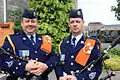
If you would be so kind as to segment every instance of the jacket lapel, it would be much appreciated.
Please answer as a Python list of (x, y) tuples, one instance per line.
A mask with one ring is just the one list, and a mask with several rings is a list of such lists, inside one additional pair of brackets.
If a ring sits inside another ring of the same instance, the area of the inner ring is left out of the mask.
[(71, 40), (71, 36), (67, 36), (69, 37), (65, 40), (64, 46), (65, 44), (64, 48), (70, 53), (72, 53), (72, 49)]
[(70, 54), (74, 54), (75, 52), (80, 50), (80, 49), (84, 47), (84, 42), (85, 44), (86, 36), (85, 38), (84, 34), (78, 42), (74, 50), (74, 52), (71, 44), (71, 35), (69, 36), (68, 37), (65, 41), (64, 43), (64, 47)]
[(19, 34), (21, 35), (21, 38), (23, 42), (23, 44), (28, 46), (29, 47), (34, 48), (34, 47), (31, 42), (30, 40), (24, 32), (25, 31), (21, 31)]
[(37, 34), (36, 35), (36, 43), (35, 47), (36, 49), (40, 48), (40, 46), (42, 43), (42, 36), (41, 36)]
[(75, 48), (73, 53), (74, 53), (82, 48), (83, 48), (85, 40), (85, 37), (83, 35), (80, 40), (78, 42)]

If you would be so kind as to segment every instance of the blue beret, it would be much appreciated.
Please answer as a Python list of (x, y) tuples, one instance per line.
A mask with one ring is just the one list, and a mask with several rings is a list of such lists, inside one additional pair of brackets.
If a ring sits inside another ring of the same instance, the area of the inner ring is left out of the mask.
[(79, 18), (83, 19), (83, 16), (82, 9), (77, 9), (79, 10), (72, 10), (69, 15), (69, 18)]
[(37, 18), (36, 13), (36, 11), (34, 10), (29, 10), (25, 8), (22, 15), (23, 18), (27, 18), (32, 19)]

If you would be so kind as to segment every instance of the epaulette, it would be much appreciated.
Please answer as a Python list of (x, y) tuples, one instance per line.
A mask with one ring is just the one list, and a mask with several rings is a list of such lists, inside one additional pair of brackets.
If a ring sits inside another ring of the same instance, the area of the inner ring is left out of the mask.
[(96, 42), (94, 39), (88, 38), (87, 38), (84, 44), (84, 46), (78, 53), (75, 59), (75, 60), (77, 63), (83, 65), (81, 66), (85, 66), (89, 58), (94, 47)]
[(45, 35), (43, 35), (42, 38), (43, 44), (42, 42), (41, 49), (49, 54), (50, 52), (51, 54), (52, 48), (52, 40), (51, 36)]
[(85, 39), (89, 38), (97, 41), (100, 51), (101, 53), (102, 51), (102, 44), (100, 40), (95, 38), (96, 37), (88, 37)]

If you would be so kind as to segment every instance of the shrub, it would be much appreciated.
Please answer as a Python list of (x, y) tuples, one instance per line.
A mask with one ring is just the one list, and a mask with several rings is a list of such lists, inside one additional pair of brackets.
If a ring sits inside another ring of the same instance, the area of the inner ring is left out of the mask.
[(53, 39), (52, 42), (53, 40), (53, 45), (55, 48), (55, 52), (58, 53), (58, 46), (59, 42), (65, 38), (67, 36), (68, 36), (70, 31), (68, 25), (68, 15), (72, 8), (73, 10), (74, 6), (74, 0), (29, 0), (28, 3), (28, 7), (31, 9), (35, 9), (37, 11), (37, 15), (40, 17), (38, 29), (38, 34), (46, 34), (51, 35)]
[(115, 49), (111, 49), (108, 53), (108, 54), (110, 58), (110, 59), (105, 60), (105, 64), (106, 64), (108, 68), (113, 70), (116, 71), (120, 70), (120, 49), (118, 48), (113, 48)]
[(15, 8), (17, 9), (12, 10), (14, 9), (11, 9), (7, 11), (8, 17), (8, 22), (14, 22), (15, 26), (14, 24), (14, 29), (15, 33), (19, 31), (20, 29), (21, 31), (21, 18), (22, 10), (19, 8)]

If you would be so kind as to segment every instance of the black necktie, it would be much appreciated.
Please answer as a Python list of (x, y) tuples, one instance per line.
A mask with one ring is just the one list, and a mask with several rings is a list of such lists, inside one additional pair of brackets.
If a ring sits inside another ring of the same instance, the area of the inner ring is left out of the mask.
[(32, 36), (31, 34), (30, 38), (33, 45), (35, 45), (34, 38), (33, 34)]
[(75, 37), (72, 39), (73, 43), (73, 48), (75, 48), (75, 42), (76, 38)]

